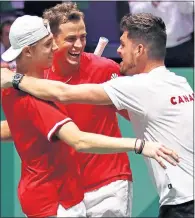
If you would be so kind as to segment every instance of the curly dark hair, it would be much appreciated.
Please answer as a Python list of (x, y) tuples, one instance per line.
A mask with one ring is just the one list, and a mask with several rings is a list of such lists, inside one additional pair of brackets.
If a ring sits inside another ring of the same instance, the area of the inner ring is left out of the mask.
[(65, 2), (61, 4), (58, 4), (55, 6), (51, 8), (47, 9), (43, 12), (43, 18), (49, 21), (51, 32), (55, 35), (59, 33), (59, 28), (60, 24), (67, 23), (65, 22), (72, 21), (79, 21), (80, 19), (84, 19), (84, 14), (77, 8), (77, 4), (72, 2)]
[(166, 52), (166, 41), (167, 39), (165, 22), (164, 24), (163, 20), (159, 17), (153, 16), (152, 14), (148, 13), (141, 13), (137, 14), (133, 14), (135, 15), (128, 14), (123, 17), (120, 24), (120, 28), (122, 32), (127, 31), (128, 33), (128, 38), (138, 43), (142, 43), (146, 46), (148, 47), (148, 54), (149, 58), (157, 60), (161, 60), (165, 58)]

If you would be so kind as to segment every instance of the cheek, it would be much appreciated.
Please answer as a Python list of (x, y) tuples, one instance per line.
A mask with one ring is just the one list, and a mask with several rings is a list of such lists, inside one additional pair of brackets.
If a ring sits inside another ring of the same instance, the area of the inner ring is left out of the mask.
[(59, 47), (57, 52), (61, 54), (65, 54), (66, 55), (71, 48), (72, 46), (72, 44), (68, 43), (63, 43), (65, 44), (61, 44)]
[(84, 40), (83, 44), (82, 42), (83, 48), (84, 49), (86, 45), (86, 40)]
[(123, 51), (123, 61), (127, 63), (131, 60), (131, 55), (129, 51)]

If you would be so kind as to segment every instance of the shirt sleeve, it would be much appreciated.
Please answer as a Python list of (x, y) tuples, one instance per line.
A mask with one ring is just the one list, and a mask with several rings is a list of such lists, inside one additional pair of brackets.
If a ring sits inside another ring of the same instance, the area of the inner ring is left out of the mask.
[(67, 114), (64, 108), (63, 113), (59, 111), (58, 107), (53, 103), (52, 102), (48, 102), (37, 99), (31, 96), (26, 96), (22, 103), (22, 105), (19, 101), (16, 106), (18, 110), (23, 106), (23, 112), (25, 117), (27, 114), (27, 119), (29, 119), (33, 126), (43, 135), (49, 140), (47, 141), (52, 141), (52, 140), (57, 138), (54, 137), (55, 133), (60, 127), (69, 122), (72, 121), (68, 116), (68, 112)]
[(129, 76), (125, 76), (123, 77), (119, 77), (109, 81), (102, 84), (101, 85), (104, 89), (115, 106), (118, 110), (126, 109), (130, 112), (135, 113), (142, 115), (145, 115), (145, 111), (144, 107), (146, 94), (144, 89), (144, 85), (143, 82), (140, 82), (138, 77), (137, 76), (133, 77)]

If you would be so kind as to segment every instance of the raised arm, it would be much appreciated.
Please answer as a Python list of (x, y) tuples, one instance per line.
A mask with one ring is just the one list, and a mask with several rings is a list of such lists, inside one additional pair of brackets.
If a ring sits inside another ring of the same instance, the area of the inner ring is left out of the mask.
[[(113, 153), (133, 151), (139, 151), (141, 144), (141, 140), (137, 140), (133, 138), (118, 138), (105, 136), (98, 134), (84, 132), (79, 130), (77, 126), (73, 122), (69, 122), (61, 127), (56, 133), (57, 137), (68, 144), (75, 148), (79, 152), (96, 153), (100, 154)], [(162, 158), (167, 161), (173, 165), (176, 165), (174, 161), (178, 162), (178, 156), (175, 152), (156, 142), (146, 142), (142, 152), (143, 155), (154, 159), (164, 168), (166, 167), (162, 160)]]
[(0, 135), (1, 141), (5, 141), (3, 142), (8, 141), (12, 141), (12, 136), (10, 130), (10, 129), (6, 120), (2, 121), (1, 122), (1, 128), (0, 126), (1, 130), (1, 134)]
[[(111, 100), (110, 99), (104, 90), (100, 85), (96, 84), (69, 85), (62, 82), (43, 79), (34, 78), (32, 77), (24, 76), (19, 85), (19, 89), (32, 95), (36, 97), (44, 100), (55, 101), (59, 101), (63, 103), (69, 103), (73, 102), (84, 103), (102, 104), (105, 105), (112, 104)], [(12, 81), (14, 74), (13, 72), (5, 68), (1, 68), (1, 88), (11, 87), (12, 85)]]

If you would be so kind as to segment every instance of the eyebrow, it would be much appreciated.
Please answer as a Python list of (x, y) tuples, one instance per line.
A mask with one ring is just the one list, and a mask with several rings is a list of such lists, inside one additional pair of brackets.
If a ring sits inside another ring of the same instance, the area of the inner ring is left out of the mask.
[[(72, 34), (68, 35), (64, 38), (72, 37), (76, 37), (76, 35)], [(87, 34), (88, 33), (85, 33), (81, 34), (81, 36), (86, 36)]]
[(52, 37), (48, 39), (43, 43), (45, 44), (53, 40), (53, 37)]

